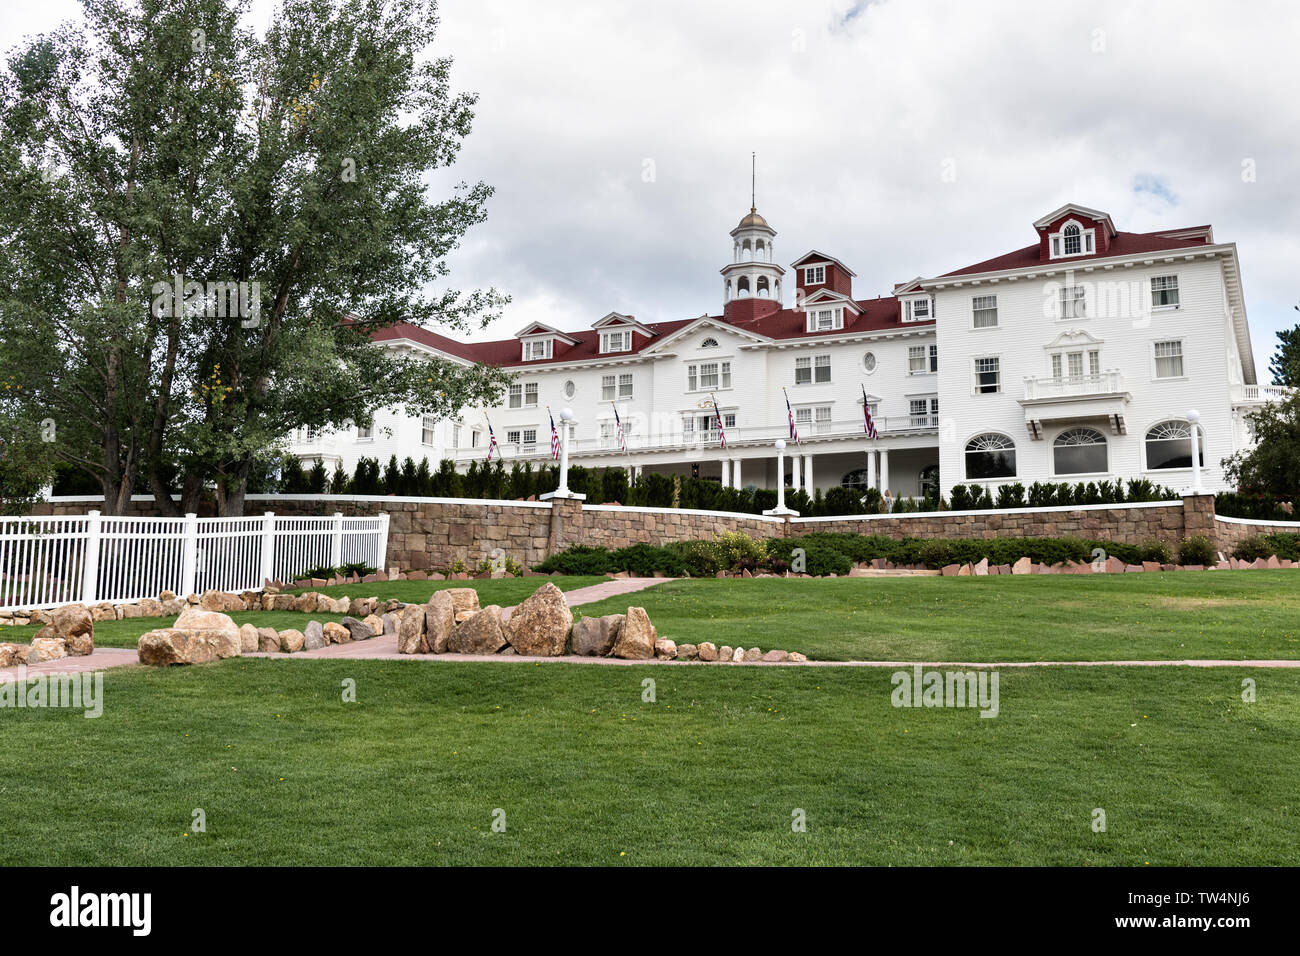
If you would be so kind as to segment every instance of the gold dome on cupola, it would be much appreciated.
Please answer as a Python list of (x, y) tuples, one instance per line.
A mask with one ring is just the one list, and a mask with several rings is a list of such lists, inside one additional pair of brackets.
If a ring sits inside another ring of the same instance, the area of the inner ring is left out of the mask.
[(755, 207), (751, 207), (749, 214), (742, 218), (738, 224), (737, 229), (742, 229), (754, 227), (771, 228), (767, 222), (757, 211)]

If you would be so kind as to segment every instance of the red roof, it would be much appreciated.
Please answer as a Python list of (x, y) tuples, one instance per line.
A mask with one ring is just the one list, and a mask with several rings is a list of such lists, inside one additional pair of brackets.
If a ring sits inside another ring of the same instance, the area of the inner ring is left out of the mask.
[(1007, 254), (946, 273), (942, 277), (965, 275), (1038, 267), (1067, 265), (1072, 262), (1164, 251), (1171, 251), (1206, 245), (1203, 239), (1178, 239), (1169, 237), (1167, 233), (1182, 231), (1175, 229), (1154, 233), (1116, 232), (1110, 240), (1106, 251), (1054, 260), (1044, 260), (1041, 255), (1041, 243), (1039, 242)]
[[(600, 330), (590, 329), (565, 333), (579, 340), (577, 345), (568, 346), (556, 341), (553, 359), (521, 361), (522, 349), (520, 340), (516, 338), (484, 342), (461, 342), (408, 323), (398, 323), (372, 333), (376, 341), (411, 340), (459, 358), (500, 367), (529, 367), (617, 357), (599, 352)], [(713, 322), (772, 339), (787, 339), (807, 337), (805, 312), (788, 309), (748, 321), (730, 322), (719, 316), (709, 316)], [(857, 317), (845, 311), (845, 328), (834, 333), (810, 333), (824, 335), (874, 331), (902, 326), (898, 299), (891, 297), (855, 301), (862, 311)], [(634, 333), (632, 351), (616, 355), (637, 354), (700, 319), (688, 319), (643, 324), (655, 333), (653, 338)], [(933, 325), (932, 321), (905, 324), (921, 327)]]

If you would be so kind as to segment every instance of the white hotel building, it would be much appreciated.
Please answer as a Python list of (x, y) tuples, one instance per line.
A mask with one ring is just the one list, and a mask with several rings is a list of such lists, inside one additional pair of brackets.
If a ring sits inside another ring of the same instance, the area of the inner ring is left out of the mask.
[[(954, 484), (1146, 478), (1175, 489), (1191, 486), (1189, 409), (1199, 410), (1204, 487), (1223, 491), (1221, 460), (1250, 444), (1243, 412), (1282, 391), (1257, 383), (1235, 243), (1216, 243), (1209, 225), (1147, 233), (1118, 232), (1107, 213), (1070, 203), (1033, 223), (1037, 240), (1024, 248), (945, 274), (898, 284), (889, 296), (857, 298), (850, 266), (814, 248), (783, 269), (774, 252), (775, 231), (754, 208), (731, 231), (731, 256), (720, 272), (721, 314), (653, 322), (612, 311), (583, 329), (563, 331), (534, 322), (503, 342), (464, 343), (406, 324), (377, 335), (389, 347), (502, 366), (518, 373), (503, 407), (465, 410), (454, 422), (378, 412), (373, 430), (294, 436), (293, 453), (352, 471), (358, 457), (453, 459), (461, 470), (486, 456), (489, 416), (505, 463), (550, 459), (548, 407), (575, 413), (569, 453), (574, 464), (701, 476), (735, 486), (776, 487), (775, 439), (787, 437), (787, 393), (802, 442), (787, 449), (784, 480), (794, 488), (873, 487), (910, 497), (937, 483), (945, 496)], [(874, 440), (863, 434), (863, 390), (880, 435)], [(619, 449), (614, 420), (616, 406), (627, 435), (627, 453)], [(716, 398), (727, 440), (723, 449), (711, 398)]]

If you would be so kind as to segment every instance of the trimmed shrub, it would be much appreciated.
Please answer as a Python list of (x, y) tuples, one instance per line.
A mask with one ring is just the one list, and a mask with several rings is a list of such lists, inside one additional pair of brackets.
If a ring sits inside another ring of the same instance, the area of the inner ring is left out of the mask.
[(1161, 541), (1145, 542), (1141, 547), (1139, 559), (1143, 561), (1152, 561), (1164, 564), (1169, 564), (1173, 562), (1173, 552), (1169, 545)]
[(582, 545), (576, 545), (551, 556), (534, 568), (538, 571), (544, 573), (558, 572), (567, 575), (601, 575), (614, 571), (610, 553), (607, 548)]
[(679, 577), (685, 573), (686, 567), (680, 555), (666, 548), (643, 543), (639, 543), (612, 552), (609, 556), (609, 562), (614, 571), (625, 571), (640, 577), (652, 577), (657, 570), (670, 576)]
[(1254, 561), (1260, 558), (1266, 558), (1274, 554), (1274, 551), (1265, 538), (1260, 535), (1253, 535), (1242, 540), (1233, 551), (1233, 556), (1240, 560), (1247, 561)]
[(1278, 532), (1263, 536), (1269, 547), (1270, 553), (1275, 554), (1281, 559), (1300, 560), (1300, 533), (1292, 532)]
[(1213, 565), (1216, 561), (1216, 554), (1210, 541), (1202, 536), (1192, 536), (1183, 540), (1178, 549), (1178, 563), (1184, 565)]

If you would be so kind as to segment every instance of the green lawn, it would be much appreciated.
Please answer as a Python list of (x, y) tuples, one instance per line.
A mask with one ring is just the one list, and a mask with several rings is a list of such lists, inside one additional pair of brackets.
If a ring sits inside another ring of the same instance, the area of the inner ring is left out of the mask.
[(661, 636), (675, 641), (801, 651), (813, 659), (993, 661), (1148, 659), (1300, 659), (1300, 570), (1254, 570), (1103, 575), (999, 576), (984, 578), (904, 578), (700, 580), (670, 582), (637, 594), (581, 607), (588, 616), (620, 612), (630, 604), (644, 605)]
[[(547, 579), (509, 579), (474, 581), (399, 581), (310, 589), (333, 596), (366, 597), (376, 596), (384, 600), (395, 599), (410, 603), (425, 603), (433, 592), (444, 588), (469, 586), (479, 591), (481, 605), (497, 604), (504, 607), (518, 604), (549, 579), (563, 590), (570, 590), (607, 580), (603, 577), (574, 577)], [(152, 629), (170, 626), (175, 617), (127, 619), (101, 622), (95, 624), (95, 644), (102, 647), (135, 648), (141, 635)], [(236, 624), (252, 623), (256, 626), (301, 630), (309, 620), (338, 621), (345, 615), (339, 614), (280, 612), (244, 612), (230, 614)], [(39, 628), (29, 626), (0, 629), (0, 640), (28, 644)]]
[[(890, 670), (869, 668), (599, 667), (573, 664), (236, 660), (164, 671), (124, 668), (105, 673), (105, 715), (94, 721), (68, 710), (1, 710), (0, 791), (10, 811), (0, 819), (0, 864), (170, 864), (861, 864), (1290, 865), (1300, 842), (1300, 672), (1239, 669), (1069, 668), (1001, 672), (999, 717), (984, 720), (976, 710), (896, 709), (890, 705)], [(1258, 703), (1243, 704), (1239, 685), (1247, 674), (1258, 681)], [(657, 680), (657, 703), (642, 703), (642, 679)], [(195, 808), (206, 813), (207, 833), (188, 832)], [(341, 684), (355, 679), (358, 703), (341, 702)], [(1107, 832), (1091, 831), (1094, 807), (1106, 811)], [(790, 831), (795, 809), (806, 811), (807, 833)], [(506, 832), (490, 829), (496, 808), (506, 811)]]

